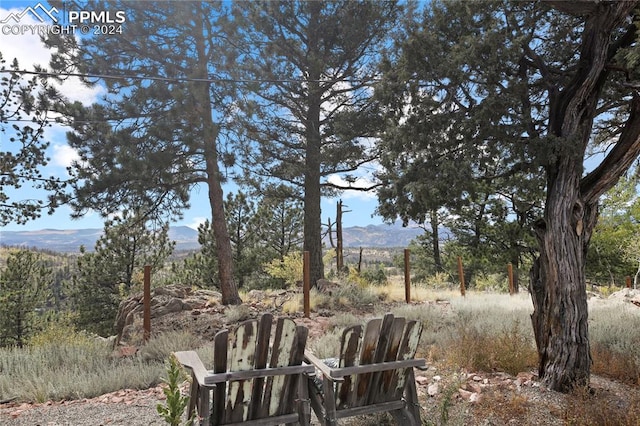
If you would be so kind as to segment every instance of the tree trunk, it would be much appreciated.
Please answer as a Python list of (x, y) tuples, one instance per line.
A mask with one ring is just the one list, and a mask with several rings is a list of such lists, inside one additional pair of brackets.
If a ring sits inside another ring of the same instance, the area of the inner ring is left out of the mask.
[(336, 258), (337, 270), (338, 274), (342, 273), (344, 269), (343, 245), (342, 222), (342, 202), (340, 199), (337, 203), (336, 220)]
[(562, 173), (557, 184), (549, 191), (544, 219), (536, 223), (536, 233), (540, 246), (540, 257), (536, 260), (532, 269), (531, 282), (531, 292), (534, 308), (532, 319), (539, 357), (539, 377), (545, 381), (551, 389), (566, 392), (577, 386), (588, 385), (591, 360), (588, 336), (587, 309), (587, 298), (585, 285), (584, 266), (588, 237), (596, 222), (597, 206), (589, 206), (585, 208), (577, 196), (577, 189), (580, 176), (574, 172)]
[(319, 118), (319, 108), (317, 108), (317, 113), (318, 121), (310, 120), (310, 127), (307, 132), (306, 164), (304, 188), (304, 250), (309, 252), (310, 260), (310, 275), (311, 287), (315, 286), (318, 280), (324, 278), (324, 269), (322, 257), (321, 234), (321, 213), (320, 174), (320, 150), (319, 131), (317, 127), (312, 124), (318, 124)]
[(432, 239), (433, 256), (436, 273), (443, 271), (440, 251), (439, 244), (439, 221), (438, 214), (436, 210), (431, 210), (430, 215), (430, 219)]
[(207, 57), (205, 44), (203, 23), (204, 15), (194, 17), (199, 26), (198, 30), (194, 34), (198, 58), (198, 65), (194, 77), (203, 80), (192, 83), (195, 106), (195, 111), (202, 123), (204, 153), (205, 157), (208, 189), (208, 195), (212, 213), (212, 228), (215, 240), (218, 263), (218, 271), (223, 305), (233, 305), (242, 303), (233, 274), (233, 254), (224, 209), (224, 200), (217, 154), (217, 137), (220, 130), (213, 121), (210, 101), (210, 83), (204, 81), (208, 78), (207, 65)]
[(609, 72), (606, 65), (616, 52), (610, 49), (615, 42), (617, 47), (624, 45), (613, 41), (612, 35), (620, 28), (635, 6), (633, 2), (610, 2), (606, 3), (588, 3), (593, 9), (585, 19), (580, 56), (574, 75), (565, 88), (550, 88), (549, 133), (553, 138), (554, 154), (549, 156), (547, 167), (547, 195), (544, 217), (536, 223), (535, 229), (540, 248), (540, 255), (532, 267), (530, 287), (534, 308), (532, 320), (539, 357), (539, 377), (553, 390), (566, 392), (576, 387), (588, 385), (591, 361), (588, 336), (586, 287), (584, 271), (586, 254), (592, 232), (597, 220), (598, 198), (616, 183), (620, 175), (626, 171), (640, 150), (640, 100), (634, 95), (629, 108), (630, 114), (617, 143), (598, 167), (582, 179), (583, 161), (587, 146), (592, 134), (594, 118), (603, 87)]
[(317, 28), (318, 18), (322, 6), (320, 2), (313, 2), (309, 6), (310, 10), (309, 37), (308, 44), (310, 52), (308, 76), (308, 106), (305, 126), (306, 136), (304, 187), (304, 250), (309, 252), (310, 260), (310, 276), (311, 286), (315, 286), (318, 280), (324, 278), (324, 269), (322, 257), (321, 224), (321, 149), (320, 116), (322, 97), (320, 86), (321, 68), (323, 64), (317, 58), (319, 47), (319, 33), (321, 29)]

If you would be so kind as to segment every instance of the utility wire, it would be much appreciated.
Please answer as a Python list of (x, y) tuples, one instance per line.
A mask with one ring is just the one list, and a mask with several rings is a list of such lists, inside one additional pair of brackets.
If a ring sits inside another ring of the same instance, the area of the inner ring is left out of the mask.
[[(354, 79), (314, 80), (294, 79), (245, 79), (223, 78), (219, 77), (213, 78), (170, 77), (152, 76), (122, 75), (95, 74), (73, 73), (69, 72), (63, 73), (56, 73), (44, 71), (12, 70), (0, 70), (0, 73), (13, 73), (25, 75), (33, 75), (49, 77), (71, 77), (92, 78), (121, 80), (134, 79), (173, 82), (196, 82), (219, 83), (336, 83), (340, 82), (355, 83), (363, 83), (363, 81)], [(366, 81), (379, 81), (379, 79), (372, 78)]]

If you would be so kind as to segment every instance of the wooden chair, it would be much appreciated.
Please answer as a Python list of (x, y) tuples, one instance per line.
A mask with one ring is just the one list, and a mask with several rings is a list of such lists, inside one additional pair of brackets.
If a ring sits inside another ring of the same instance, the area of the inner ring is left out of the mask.
[(425, 359), (414, 359), (422, 329), (422, 324), (415, 321), (407, 321), (403, 318), (396, 318), (390, 313), (381, 318), (369, 320), (364, 329), (360, 325), (347, 328), (342, 335), (339, 359), (335, 360), (336, 368), (331, 367), (308, 351), (305, 354), (306, 360), (315, 366), (322, 376), (322, 384), (312, 378), (308, 380), (312, 407), (322, 425), (335, 426), (338, 419), (353, 416), (381, 412), (390, 412), (400, 426), (421, 424), (413, 367), (425, 366)]
[(259, 320), (247, 320), (231, 331), (220, 331), (214, 338), (214, 365), (212, 371), (207, 371), (197, 354), (193, 351), (175, 352), (178, 361), (192, 372), (191, 397), (188, 410), (189, 417), (196, 409), (201, 423), (205, 425), (262, 425), (292, 424), (309, 425), (310, 411), (307, 389), (306, 376), (314, 372), (313, 366), (303, 364), (304, 350), (308, 334), (307, 327), (297, 326), (292, 319), (279, 319), (272, 339), (271, 334), (273, 316), (265, 313)]

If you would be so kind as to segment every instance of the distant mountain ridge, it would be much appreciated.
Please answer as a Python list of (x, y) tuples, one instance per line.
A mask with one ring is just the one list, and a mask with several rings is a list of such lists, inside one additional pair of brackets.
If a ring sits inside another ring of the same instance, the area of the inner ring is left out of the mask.
[[(33, 231), (0, 231), (0, 244), (7, 246), (16, 246), (28, 248), (35, 248), (61, 252), (79, 252), (80, 246), (84, 246), (89, 251), (93, 250), (96, 242), (102, 234), (103, 230), (95, 228), (66, 230), (54, 229), (45, 229)], [(403, 227), (397, 223), (393, 225), (375, 225), (347, 227), (343, 229), (344, 247), (406, 247), (412, 239), (422, 234), (423, 229), (415, 227)], [(197, 231), (186, 226), (174, 226), (169, 229), (169, 238), (176, 242), (176, 250), (196, 250), (200, 248)], [(328, 236), (324, 241), (329, 245)]]

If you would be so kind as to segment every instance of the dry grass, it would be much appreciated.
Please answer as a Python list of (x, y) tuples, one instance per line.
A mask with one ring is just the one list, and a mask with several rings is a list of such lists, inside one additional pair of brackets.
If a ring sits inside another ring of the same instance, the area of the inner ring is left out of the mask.
[(560, 414), (566, 425), (587, 426), (634, 426), (640, 424), (640, 398), (636, 395), (631, 397), (625, 401), (605, 390), (601, 391), (594, 391), (588, 388), (581, 388), (573, 391), (567, 399), (564, 411)]
[(507, 394), (493, 390), (491, 390), (483, 394), (482, 400), (472, 408), (475, 418), (492, 419), (494, 424), (498, 421), (502, 424), (512, 423), (515, 424), (526, 424), (526, 420), (531, 408), (531, 403), (523, 396), (518, 394), (512, 393)]
[(601, 343), (596, 342), (591, 345), (591, 350), (593, 362), (591, 370), (593, 373), (608, 377), (612, 379), (617, 380), (630, 385), (638, 385), (640, 376), (640, 367), (637, 362), (635, 354), (622, 353), (612, 350)]
[[(411, 302), (419, 302), (441, 300), (448, 300), (461, 296), (458, 290), (440, 290), (420, 284), (411, 284), (410, 289)], [(405, 302), (405, 285), (402, 277), (395, 276), (389, 278), (387, 286), (372, 286), (372, 291), (385, 295), (387, 302)]]

